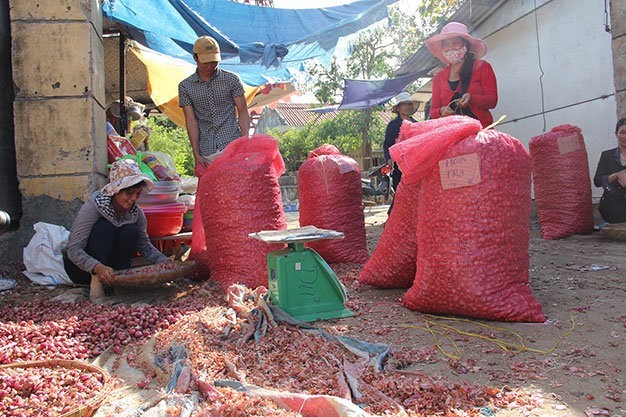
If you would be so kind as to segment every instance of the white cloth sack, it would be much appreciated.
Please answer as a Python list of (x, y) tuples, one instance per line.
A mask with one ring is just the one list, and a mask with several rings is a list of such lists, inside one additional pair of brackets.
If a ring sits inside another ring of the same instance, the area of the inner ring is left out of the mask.
[(63, 261), (62, 252), (68, 243), (70, 232), (62, 226), (42, 222), (34, 223), (35, 234), (23, 251), (23, 259), (26, 269), (23, 274), (35, 283), (42, 285), (56, 285), (61, 284), (74, 285), (65, 271)]

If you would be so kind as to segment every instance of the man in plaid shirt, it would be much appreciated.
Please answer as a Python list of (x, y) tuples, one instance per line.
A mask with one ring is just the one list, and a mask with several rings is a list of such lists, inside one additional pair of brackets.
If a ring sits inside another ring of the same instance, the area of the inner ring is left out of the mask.
[(212, 37), (202, 36), (194, 43), (193, 56), (197, 64), (196, 72), (179, 83), (179, 103), (184, 113), (187, 131), (192, 148), (196, 165), (196, 173), (206, 167), (211, 160), (210, 156), (222, 150), (231, 142), (240, 136), (249, 134), (250, 119), (245, 99), (243, 86), (238, 76), (231, 72), (217, 68), (221, 57), (218, 43)]

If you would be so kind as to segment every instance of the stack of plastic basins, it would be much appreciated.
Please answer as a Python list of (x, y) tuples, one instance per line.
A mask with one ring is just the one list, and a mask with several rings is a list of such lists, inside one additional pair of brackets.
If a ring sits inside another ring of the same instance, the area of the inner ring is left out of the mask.
[(139, 203), (145, 214), (147, 219), (147, 232), (149, 237), (160, 237), (174, 235), (181, 231), (183, 224), (183, 217), (187, 209), (187, 205), (181, 202), (176, 202), (181, 190), (181, 186), (179, 181), (156, 181), (153, 190), (140, 198)]
[(180, 195), (177, 201), (182, 203), (186, 205), (187, 210), (183, 217), (183, 224), (180, 232), (192, 232), (192, 227), (194, 215), (195, 201), (195, 195)]

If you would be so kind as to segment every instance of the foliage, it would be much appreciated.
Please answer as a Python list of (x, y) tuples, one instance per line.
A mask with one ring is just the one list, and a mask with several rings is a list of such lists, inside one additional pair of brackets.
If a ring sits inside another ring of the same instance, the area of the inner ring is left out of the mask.
[(458, 9), (463, 1), (464, 0), (423, 0), (417, 11), (417, 19), (425, 34), (430, 35)]
[(150, 150), (162, 152), (171, 156), (176, 167), (177, 172), (182, 176), (194, 176), (194, 161), (192, 149), (186, 131), (165, 117), (159, 116), (153, 116), (148, 119), (148, 125), (152, 128), (152, 132), (148, 140), (149, 144)]
[[(290, 129), (282, 131), (276, 129), (268, 132), (279, 141), (279, 148), (289, 170), (294, 172), (313, 149), (324, 144), (334, 144), (342, 153), (347, 154), (359, 149), (362, 145), (360, 136), (366, 121), (361, 111), (342, 111), (332, 120), (325, 120), (319, 123), (309, 122), (304, 129)], [(376, 146), (382, 147), (385, 125), (378, 115), (374, 115), (370, 128), (372, 136), (375, 140)]]
[(400, 64), (408, 58), (420, 47), (425, 38), (425, 32), (416, 23), (421, 18), (410, 14), (404, 13), (397, 8), (391, 7), (389, 10), (390, 23), (389, 38), (393, 40), (391, 48), (393, 51), (394, 57)]
[[(309, 71), (316, 80), (313, 86), (313, 92), (320, 102), (327, 105), (337, 102), (341, 96), (343, 85), (343, 79), (377, 79), (393, 77), (394, 67), (404, 61), (421, 46), (426, 36), (432, 32), (459, 7), (461, 0), (424, 0), (418, 9), (416, 16), (402, 12), (398, 7), (393, 6), (389, 8), (390, 23), (388, 27), (377, 27), (359, 34), (353, 43), (350, 57), (343, 67), (333, 60), (329, 68), (318, 65), (309, 66)], [(380, 120), (373, 116), (373, 108), (350, 112), (341, 112), (336, 123), (332, 125), (321, 124), (317, 129), (321, 137), (329, 138), (334, 145), (339, 137), (351, 137), (359, 140), (363, 155), (369, 155), (373, 146), (379, 146), (379, 140), (383, 137)], [(305, 143), (311, 132), (307, 131), (295, 134)], [(334, 129), (332, 135), (325, 133), (324, 128)], [(283, 145), (294, 142), (292, 138)], [(353, 150), (360, 146), (355, 146)]]

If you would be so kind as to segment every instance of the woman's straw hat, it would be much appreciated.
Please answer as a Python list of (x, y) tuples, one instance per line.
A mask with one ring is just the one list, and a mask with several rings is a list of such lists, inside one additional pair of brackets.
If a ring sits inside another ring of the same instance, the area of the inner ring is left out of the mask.
[(402, 92), (398, 94), (398, 95), (394, 97), (393, 102), (394, 104), (392, 108), (392, 112), (397, 113), (397, 106), (403, 103), (404, 103), (408, 102), (413, 104), (413, 108), (411, 112), (412, 115), (418, 108), (418, 103), (416, 100), (412, 99), (410, 94), (407, 92)]
[(144, 191), (149, 192), (154, 188), (154, 182), (149, 177), (143, 174), (137, 162), (131, 159), (119, 159), (112, 164), (109, 174), (109, 178), (110, 182), (101, 189), (102, 194), (108, 196), (112, 196), (122, 190), (144, 181)]
[(442, 28), (439, 34), (434, 35), (424, 42), (431, 53), (439, 59), (442, 63), (448, 64), (442, 53), (442, 42), (443, 40), (455, 37), (460, 37), (466, 40), (470, 43), (469, 51), (473, 52), (475, 56), (475, 59), (480, 59), (486, 55), (487, 51), (487, 44), (482, 40), (470, 35), (467, 28), (464, 24), (457, 22), (450, 22)]

